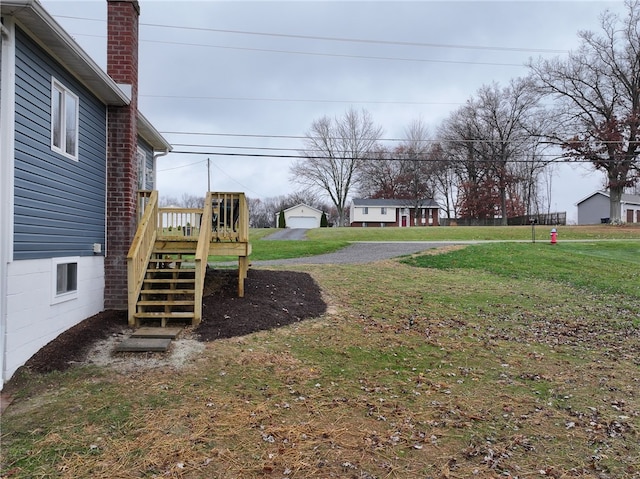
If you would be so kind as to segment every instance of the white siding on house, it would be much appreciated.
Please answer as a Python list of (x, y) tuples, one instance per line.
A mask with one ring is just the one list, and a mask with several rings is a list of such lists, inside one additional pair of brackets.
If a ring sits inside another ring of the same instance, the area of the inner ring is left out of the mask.
[(382, 214), (382, 208), (377, 206), (369, 206), (365, 207), (355, 206), (352, 209), (353, 214), (349, 221), (354, 222), (395, 222), (396, 218), (396, 207), (385, 207), (386, 213)]
[(66, 330), (85, 319), (104, 310), (104, 256), (78, 257), (78, 298), (53, 304), (52, 280), (55, 276), (54, 264), (50, 258), (42, 259), (15, 261), (8, 264), (7, 324), (5, 376), (3, 382), (9, 380), (16, 370), (41, 348)]

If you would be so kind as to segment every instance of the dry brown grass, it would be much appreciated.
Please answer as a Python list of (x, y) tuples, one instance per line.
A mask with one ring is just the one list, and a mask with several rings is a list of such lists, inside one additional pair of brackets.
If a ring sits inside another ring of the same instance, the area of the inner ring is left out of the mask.
[[(613, 298), (592, 295), (587, 309), (575, 289), (546, 282), (503, 279), (480, 273), (423, 270), (388, 261), (372, 266), (307, 266), (333, 305), (324, 317), (271, 331), (211, 343), (187, 368), (141, 371), (131, 376), (105, 367), (80, 367), (66, 373), (34, 378), (3, 419), (3, 477), (123, 478), (140, 477), (211, 478), (529, 478), (533, 477), (640, 478), (639, 411), (638, 333), (613, 330), (604, 343), (596, 331)], [(544, 317), (553, 317), (554, 329), (545, 327)]]

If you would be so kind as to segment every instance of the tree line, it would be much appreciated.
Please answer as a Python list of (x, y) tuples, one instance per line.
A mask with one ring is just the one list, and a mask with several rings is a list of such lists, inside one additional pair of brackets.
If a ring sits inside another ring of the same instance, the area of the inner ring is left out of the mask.
[(339, 118), (324, 117), (314, 121), (306, 134), (300, 158), (290, 169), (291, 178), (308, 192), (320, 193), (331, 201), (338, 225), (345, 225), (349, 197), (354, 194), (364, 197), (415, 200), (435, 198), (449, 217), (468, 218), (501, 218), (504, 225), (509, 217), (549, 212), (553, 164), (558, 161), (586, 162), (604, 174), (604, 186), (610, 190), (610, 217), (612, 222), (620, 222), (620, 200), (625, 189), (637, 185), (640, 175), (640, 30), (640, 2), (627, 0), (625, 17), (621, 17), (607, 10), (601, 16), (601, 33), (579, 32), (580, 47), (566, 58), (530, 60), (528, 76), (511, 80), (505, 87), (495, 83), (481, 86), (463, 105), (452, 112), (434, 131), (430, 131), (422, 120), (416, 120), (405, 129), (404, 138), (393, 149), (381, 144), (383, 131), (366, 110), (349, 109)]

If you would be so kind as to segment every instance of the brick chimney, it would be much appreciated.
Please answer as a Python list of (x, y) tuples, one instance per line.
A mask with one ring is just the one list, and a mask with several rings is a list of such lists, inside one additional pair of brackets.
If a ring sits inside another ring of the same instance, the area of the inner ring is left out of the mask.
[(138, 23), (140, 10), (138, 0), (107, 0), (108, 33), (107, 52), (107, 72), (126, 92), (130, 92), (130, 104), (123, 107), (109, 106), (107, 112), (108, 131), (107, 136), (107, 232), (105, 266), (105, 309), (127, 309), (127, 271), (126, 256), (136, 229), (137, 177), (138, 173), (136, 163), (137, 139), (138, 47)]

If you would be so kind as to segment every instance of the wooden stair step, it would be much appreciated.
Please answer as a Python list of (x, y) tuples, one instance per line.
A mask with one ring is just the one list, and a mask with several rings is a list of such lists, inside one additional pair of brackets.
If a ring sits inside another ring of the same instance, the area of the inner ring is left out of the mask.
[(192, 289), (143, 289), (140, 293), (145, 295), (152, 294), (194, 294), (196, 290)]
[(195, 267), (191, 268), (192, 267), (170, 268), (153, 268), (151, 267), (147, 269), (147, 272), (160, 273), (179, 273), (195, 271)]
[(145, 278), (142, 283), (163, 283), (167, 284), (172, 283), (194, 283), (195, 278)]
[(134, 314), (135, 317), (141, 319), (160, 319), (164, 318), (179, 319), (192, 319), (194, 316), (194, 312), (190, 312), (138, 312)]
[(195, 249), (155, 249), (151, 251), (153, 255), (165, 255), (169, 256), (174, 255), (195, 255)]
[(175, 339), (179, 335), (183, 328), (179, 327), (143, 327), (139, 328), (131, 334), (131, 338), (154, 338)]
[(161, 306), (165, 305), (170, 306), (187, 306), (194, 305), (194, 300), (176, 300), (178, 301), (172, 300), (171, 301), (165, 300), (159, 300), (155, 301), (149, 300), (143, 300), (136, 303), (140, 306)]

